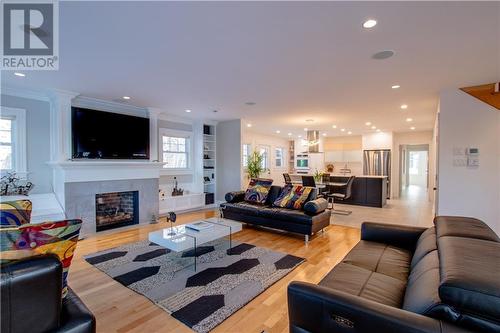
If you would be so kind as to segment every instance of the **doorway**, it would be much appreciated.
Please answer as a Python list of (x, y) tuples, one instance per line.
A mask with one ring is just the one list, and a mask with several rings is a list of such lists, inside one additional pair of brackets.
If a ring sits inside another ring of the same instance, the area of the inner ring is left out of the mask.
[(427, 143), (422, 145), (401, 145), (400, 150), (401, 161), (400, 176), (400, 195), (402, 198), (421, 199), (427, 199), (428, 195), (429, 179), (429, 146)]

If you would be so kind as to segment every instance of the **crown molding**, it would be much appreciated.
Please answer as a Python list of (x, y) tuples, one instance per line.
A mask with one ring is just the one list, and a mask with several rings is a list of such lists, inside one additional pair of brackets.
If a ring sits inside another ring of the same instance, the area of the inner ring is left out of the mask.
[(140, 107), (124, 103), (99, 99), (80, 95), (75, 98), (72, 102), (72, 106), (95, 109), (99, 110), (124, 114), (143, 117), (148, 118), (148, 108)]
[(43, 101), (50, 102), (50, 94), (48, 90), (42, 89), (27, 88), (15, 86), (7, 85), (2, 85), (1, 90), (1, 94), (11, 96), (24, 98)]

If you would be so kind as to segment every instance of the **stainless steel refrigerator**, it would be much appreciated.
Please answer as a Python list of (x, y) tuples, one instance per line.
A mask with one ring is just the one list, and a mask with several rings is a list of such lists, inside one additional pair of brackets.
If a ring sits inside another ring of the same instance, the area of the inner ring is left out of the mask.
[(363, 150), (363, 175), (370, 175), (387, 176), (387, 198), (390, 199), (390, 187), (391, 165), (391, 150)]

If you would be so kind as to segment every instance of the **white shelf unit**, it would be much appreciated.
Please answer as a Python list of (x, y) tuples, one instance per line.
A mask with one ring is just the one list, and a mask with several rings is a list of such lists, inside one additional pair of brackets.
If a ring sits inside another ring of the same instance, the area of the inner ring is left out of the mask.
[(160, 199), (159, 208), (159, 212), (160, 216), (164, 215), (171, 211), (179, 212), (197, 209), (205, 205), (205, 198), (204, 194), (200, 193), (190, 193), (179, 196), (171, 196), (167, 195), (162, 199)]
[(203, 176), (204, 190), (205, 196), (209, 195), (213, 197), (213, 200), (215, 200), (216, 192), (216, 126), (209, 124), (203, 124), (203, 134)]

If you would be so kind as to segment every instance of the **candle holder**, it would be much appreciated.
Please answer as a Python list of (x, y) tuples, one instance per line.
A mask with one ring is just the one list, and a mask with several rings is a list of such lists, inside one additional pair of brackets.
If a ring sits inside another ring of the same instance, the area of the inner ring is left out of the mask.
[(173, 236), (177, 234), (176, 233), (173, 228), (173, 225), (176, 221), (176, 216), (175, 212), (168, 212), (166, 216), (167, 220), (168, 223), (169, 221), (171, 225), (170, 227), (170, 231), (168, 234), (169, 236)]

